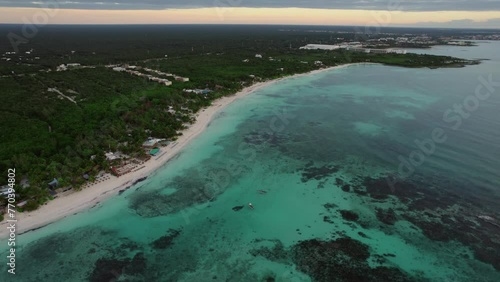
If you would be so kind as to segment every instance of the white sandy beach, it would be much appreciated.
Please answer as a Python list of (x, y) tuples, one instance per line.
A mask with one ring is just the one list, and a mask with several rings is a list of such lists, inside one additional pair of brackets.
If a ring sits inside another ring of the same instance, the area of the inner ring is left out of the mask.
[[(66, 217), (89, 208), (102, 201), (116, 194), (121, 190), (129, 186), (138, 179), (149, 175), (156, 170), (181, 151), (188, 143), (205, 130), (215, 115), (222, 109), (236, 100), (264, 87), (282, 80), (307, 75), (319, 73), (325, 71), (349, 66), (354, 64), (344, 65), (317, 70), (310, 72), (254, 84), (231, 96), (224, 97), (214, 101), (211, 106), (199, 112), (196, 117), (196, 122), (187, 129), (183, 131), (177, 141), (161, 149), (166, 152), (157, 159), (152, 158), (144, 164), (143, 168), (120, 177), (115, 177), (79, 191), (53, 200), (42, 206), (37, 210), (27, 213), (16, 214), (17, 226), (16, 234), (20, 234), (30, 230), (38, 228)], [(7, 228), (8, 224), (5, 219), (0, 225), (0, 239), (6, 238), (8, 234)]]

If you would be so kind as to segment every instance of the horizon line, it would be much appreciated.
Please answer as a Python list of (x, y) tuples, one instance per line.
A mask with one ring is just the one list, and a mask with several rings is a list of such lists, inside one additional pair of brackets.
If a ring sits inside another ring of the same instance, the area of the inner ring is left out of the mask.
[[(308, 27), (306, 26), (317, 27), (372, 27), (374, 26), (360, 25), (339, 25), (317, 24), (287, 24), (249, 23), (69, 23), (55, 23), (51, 24), (46, 24), (40, 25), (40, 27), (55, 26), (202, 26), (206, 25), (215, 26), (287, 26)], [(404, 26), (397, 25), (399, 26), (387, 26), (379, 27), (380, 29), (401, 28), (430, 29), (438, 29), (461, 30), (493, 30), (500, 31), (500, 28), (484, 27), (450, 27), (428, 26), (414, 26), (410, 25)], [(0, 25), (14, 25), (23, 26), (27, 24), (23, 23), (0, 23)]]

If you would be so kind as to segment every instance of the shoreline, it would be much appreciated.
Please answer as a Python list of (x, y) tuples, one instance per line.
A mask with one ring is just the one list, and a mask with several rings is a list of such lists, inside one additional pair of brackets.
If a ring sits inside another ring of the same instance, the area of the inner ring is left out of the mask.
[[(144, 163), (143, 167), (135, 171), (120, 177), (111, 176), (110, 179), (65, 196), (60, 196), (53, 200), (48, 202), (34, 211), (23, 213), (16, 213), (16, 233), (21, 234), (36, 230), (72, 215), (89, 209), (101, 202), (110, 198), (118, 194), (120, 190), (126, 189), (133, 185), (136, 181), (144, 177), (148, 177), (180, 153), (189, 143), (206, 129), (217, 113), (235, 101), (256, 91), (281, 81), (299, 77), (312, 75), (336, 69), (344, 68), (355, 65), (364, 65), (370, 63), (352, 63), (332, 67), (328, 67), (308, 72), (255, 83), (230, 96), (225, 96), (213, 101), (211, 106), (201, 110), (195, 115), (196, 121), (188, 128), (182, 131), (182, 135), (174, 142), (161, 148), (167, 152), (156, 158), (152, 158)], [(5, 239), (9, 235), (7, 228), (8, 224), (5, 219), (0, 225), (0, 239)]]

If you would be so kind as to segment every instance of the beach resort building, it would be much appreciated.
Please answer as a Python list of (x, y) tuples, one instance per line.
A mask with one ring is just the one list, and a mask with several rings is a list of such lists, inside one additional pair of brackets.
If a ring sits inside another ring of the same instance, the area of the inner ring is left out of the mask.
[(142, 164), (139, 160), (134, 159), (129, 162), (122, 162), (120, 165), (111, 167), (111, 170), (114, 175), (118, 177), (126, 174), (131, 172), (137, 168), (138, 166)]
[(158, 143), (158, 139), (154, 138), (150, 138), (152, 137), (148, 138), (148, 140), (144, 142), (142, 146), (147, 149), (152, 149), (156, 147)]
[(116, 153), (110, 152), (106, 153), (105, 152), (105, 156), (108, 161), (112, 161), (118, 159), (120, 159), (120, 156), (115, 154)]

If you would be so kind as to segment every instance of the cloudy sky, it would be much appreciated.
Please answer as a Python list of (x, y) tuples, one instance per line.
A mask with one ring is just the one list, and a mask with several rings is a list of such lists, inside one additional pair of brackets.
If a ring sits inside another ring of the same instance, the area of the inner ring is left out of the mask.
[(150, 23), (168, 24), (173, 23), (189, 23), (250, 24), (254, 23), (265, 24), (299, 24), (352, 25), (405, 26), (470, 27), (500, 28), (500, 0), (142, 0), (74, 0), (70, 1), (62, 0), (43, 1), (29, 0), (0, 0), (0, 23), (22, 23), (27, 21), (53, 24), (76, 23), (88, 24), (105, 23), (119, 24)]

